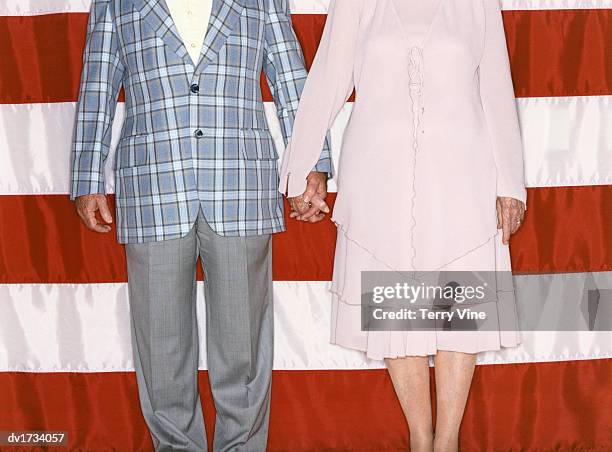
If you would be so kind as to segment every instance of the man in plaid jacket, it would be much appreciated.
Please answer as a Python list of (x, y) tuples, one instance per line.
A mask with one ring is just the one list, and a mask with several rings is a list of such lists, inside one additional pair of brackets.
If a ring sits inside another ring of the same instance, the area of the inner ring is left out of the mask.
[[(284, 230), (282, 198), (278, 192), (277, 153), (266, 120), (260, 87), (260, 73), (264, 70), (275, 101), (285, 145), (289, 139), (298, 102), (307, 75), (301, 50), (291, 25), (288, 0), (213, 0), (207, 16), (200, 25), (206, 27), (200, 53), (190, 52), (176, 21), (179, 10), (169, 11), (174, 0), (93, 0), (88, 24), (73, 143), (71, 196), (85, 225), (96, 232), (109, 232), (112, 220), (105, 194), (104, 164), (110, 150), (111, 127), (121, 85), (125, 91), (125, 119), (115, 154), (116, 225), (118, 241), (126, 245), (132, 342), (141, 408), (156, 450), (206, 450), (206, 439), (197, 383), (198, 355), (198, 328), (196, 318), (196, 256), (202, 257), (205, 279), (207, 362), (217, 415), (213, 450), (264, 451), (267, 442), (273, 345), (271, 234)], [(331, 167), (328, 141), (307, 182), (322, 208)], [(205, 8), (206, 1), (188, 7)], [(192, 16), (200, 11), (179, 11)]]

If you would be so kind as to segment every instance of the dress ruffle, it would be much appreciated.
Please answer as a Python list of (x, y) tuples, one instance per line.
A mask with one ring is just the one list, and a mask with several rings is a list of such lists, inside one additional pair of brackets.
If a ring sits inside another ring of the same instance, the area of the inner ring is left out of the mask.
[(415, 267), (416, 253), (416, 248), (414, 244), (414, 231), (416, 227), (415, 207), (416, 195), (416, 175), (417, 161), (419, 150), (419, 134), (421, 130), (422, 116), (424, 112), (423, 101), (423, 74), (422, 70), (423, 64), (423, 60), (422, 49), (417, 46), (412, 46), (409, 51), (408, 65), (409, 81), (409, 93), (412, 105), (413, 123), (413, 139), (412, 143), (413, 153), (412, 178), (411, 217), (412, 223), (410, 228), (411, 236), (412, 261), (411, 263), (413, 268)]
[[(475, 353), (517, 346), (520, 342), (514, 292), (506, 287), (498, 287), (497, 302), (488, 303), (486, 307), (491, 318), (497, 319), (499, 330), (481, 331), (445, 331), (441, 330), (421, 331), (361, 331), (361, 298), (360, 271), (388, 271), (392, 269), (363, 244), (356, 241), (347, 234), (341, 225), (337, 223), (338, 234), (333, 277), (331, 289), (332, 305), (331, 342), (344, 347), (365, 352), (369, 359), (381, 360), (387, 358), (435, 355), (438, 350), (456, 351), (466, 353)], [(479, 263), (497, 266), (499, 259), (504, 260), (503, 245), (499, 236), (495, 236), (483, 246), (473, 251), (454, 263), (449, 270), (463, 268)], [(505, 264), (501, 262), (500, 268), (505, 268)]]

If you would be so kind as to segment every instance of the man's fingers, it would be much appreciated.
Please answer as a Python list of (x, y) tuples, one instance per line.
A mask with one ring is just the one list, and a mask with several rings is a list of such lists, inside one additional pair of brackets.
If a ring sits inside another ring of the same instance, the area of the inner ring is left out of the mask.
[(298, 211), (296, 212), (304, 213), (311, 207), (304, 199), (304, 194), (293, 198), (290, 198), (290, 204), (293, 210)]
[(85, 224), (86, 222), (86, 217), (85, 213), (86, 211), (79, 207), (78, 206), (76, 210), (78, 215)]
[(93, 210), (85, 210), (82, 217), (86, 225), (89, 229), (94, 229), (98, 222), (95, 216), (95, 211)]
[(88, 210), (90, 211), (85, 212), (85, 223), (88, 228), (95, 231), (97, 224), (98, 226), (98, 222), (95, 216), (95, 211), (94, 211)]
[(291, 209), (291, 216), (295, 213), (299, 213), (299, 211), (296, 200), (294, 198), (290, 198), (289, 200), (289, 204)]
[(87, 228), (93, 231), (103, 233), (109, 232), (112, 228), (110, 226), (99, 221), (96, 216), (96, 211), (100, 211), (100, 214), (104, 222), (109, 223), (113, 223), (112, 215), (108, 206), (107, 200), (105, 194), (90, 194), (77, 197), (76, 202), (76, 210), (79, 216)]
[(293, 199), (294, 198), (289, 198), (288, 201), (290, 207), (292, 211), (292, 213), (295, 212), (296, 209), (295, 202)]
[(107, 232), (111, 230), (110, 226), (103, 224), (99, 223), (95, 215), (95, 211), (89, 210), (84, 213), (83, 219), (85, 223), (86, 227), (93, 231), (102, 233)]
[(112, 223), (113, 219), (110, 211), (106, 197), (101, 197), (97, 199), (97, 205), (100, 212), (100, 214), (103, 220), (107, 223)]
[(108, 225), (100, 223), (97, 223), (92, 229), (96, 232), (103, 233), (107, 233), (111, 231), (111, 227)]

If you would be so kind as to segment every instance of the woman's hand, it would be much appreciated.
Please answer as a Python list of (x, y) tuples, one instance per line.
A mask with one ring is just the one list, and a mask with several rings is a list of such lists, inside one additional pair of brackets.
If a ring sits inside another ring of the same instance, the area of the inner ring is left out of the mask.
[(525, 211), (525, 207), (524, 203), (516, 199), (508, 197), (498, 197), (496, 202), (497, 216), (497, 225), (498, 229), (502, 229), (503, 233), (502, 240), (505, 245), (509, 244), (510, 236), (516, 232), (523, 222)]
[(292, 210), (290, 217), (303, 221), (314, 223), (322, 220), (325, 216), (325, 214), (331, 212), (325, 201), (327, 194), (327, 179), (325, 173), (311, 172), (307, 179), (307, 187), (305, 191), (302, 195), (296, 197), (288, 198), (289, 203)]

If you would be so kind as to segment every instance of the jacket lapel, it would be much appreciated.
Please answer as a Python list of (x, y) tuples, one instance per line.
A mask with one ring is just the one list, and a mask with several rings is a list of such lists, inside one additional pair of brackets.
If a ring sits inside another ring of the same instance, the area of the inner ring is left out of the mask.
[(244, 0), (213, 0), (211, 17), (200, 55), (200, 60), (196, 64), (195, 73), (197, 74), (203, 70), (216, 56), (238, 24), (241, 15), (244, 8)]
[(173, 20), (165, 0), (132, 0), (135, 8), (139, 13), (142, 19), (148, 23), (149, 25), (171, 50), (173, 50), (179, 57), (193, 65), (192, 61)]

